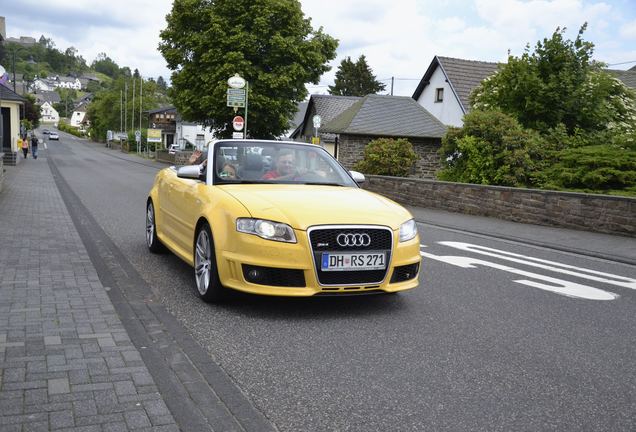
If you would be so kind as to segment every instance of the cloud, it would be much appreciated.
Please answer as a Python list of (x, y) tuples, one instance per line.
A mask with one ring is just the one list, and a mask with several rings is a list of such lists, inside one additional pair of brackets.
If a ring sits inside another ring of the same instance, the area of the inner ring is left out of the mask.
[(636, 40), (636, 20), (634, 20), (623, 25), (620, 29), (620, 35), (625, 38), (633, 40)]
[(165, 25), (165, 15), (170, 12), (170, 4), (166, 2), (158, 2), (151, 7), (145, 1), (95, 0), (88, 2), (61, 0), (50, 0), (44, 8), (40, 1), (28, 0), (8, 2), (1, 12), (6, 17), (7, 36), (32, 36), (37, 38), (41, 35), (52, 39), (58, 49), (63, 50), (71, 45), (76, 48), (89, 64), (103, 51), (122, 67), (138, 68), (145, 76), (170, 76), (165, 62), (157, 49), (160, 31)]
[[(636, 10), (630, 0), (390, 0), (300, 0), (305, 17), (311, 18), (313, 28), (324, 27), (325, 32), (340, 41), (336, 59), (331, 62), (332, 70), (321, 78), (320, 87), (311, 87), (311, 91), (326, 92), (342, 59), (348, 56), (355, 60), (363, 53), (375, 75), (390, 86), (390, 78), (394, 76), (395, 94), (410, 96), (435, 54), (477, 60), (505, 61), (509, 48), (514, 55), (520, 55), (528, 42), (533, 47), (537, 40), (550, 36), (557, 27), (567, 27), (566, 37), (574, 38), (582, 23), (589, 22), (584, 38), (595, 43), (597, 59), (612, 63), (634, 60), (634, 41), (636, 37)], [(4, 0), (1, 14), (5, 16), (8, 36), (33, 36), (37, 38), (42, 34), (54, 40), (59, 49), (75, 46), (89, 63), (101, 52), (105, 52), (121, 66), (139, 69), (146, 76), (169, 78), (170, 73), (158, 49), (159, 33), (165, 26), (165, 16), (171, 11), (171, 0), (148, 1), (144, 0), (49, 0), (44, 8), (40, 0)]]

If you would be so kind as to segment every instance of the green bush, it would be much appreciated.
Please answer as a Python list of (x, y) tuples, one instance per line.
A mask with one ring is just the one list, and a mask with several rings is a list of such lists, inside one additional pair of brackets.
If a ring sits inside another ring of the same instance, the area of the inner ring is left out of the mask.
[(57, 127), (60, 131), (63, 131), (79, 137), (84, 137), (85, 135), (83, 132), (76, 128), (69, 125), (69, 124), (64, 121), (60, 120)]
[(450, 127), (443, 139), (439, 153), (441, 157), (443, 168), (437, 175), (440, 180), (482, 184), (513, 186), (528, 186), (534, 183), (536, 172), (549, 160), (552, 147), (545, 142), (538, 133), (523, 128), (514, 118), (499, 111), (489, 111), (475, 110), (464, 117), (464, 126), (460, 128)]
[(414, 150), (412, 144), (405, 138), (395, 139), (381, 138), (369, 142), (365, 148), (364, 153), (364, 158), (355, 165), (353, 168), (366, 174), (406, 177), (410, 173), (413, 166), (418, 157)]
[[(610, 191), (621, 192), (632, 195), (636, 193), (636, 150), (610, 143), (561, 150), (556, 155), (557, 161), (541, 173), (542, 181), (541, 187), (553, 189), (566, 189), (600, 193), (605, 193)], [(619, 141), (623, 137), (617, 137)]]

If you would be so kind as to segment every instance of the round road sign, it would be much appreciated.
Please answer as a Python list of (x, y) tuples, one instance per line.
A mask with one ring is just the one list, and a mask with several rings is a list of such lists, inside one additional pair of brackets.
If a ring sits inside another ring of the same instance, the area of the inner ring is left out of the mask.
[(240, 131), (243, 129), (244, 125), (244, 120), (242, 116), (235, 116), (232, 123), (234, 128), (236, 131)]
[(246, 83), (245, 79), (244, 79), (237, 74), (235, 74), (235, 75), (229, 78), (227, 82), (230, 87), (235, 88), (243, 88), (245, 87)]

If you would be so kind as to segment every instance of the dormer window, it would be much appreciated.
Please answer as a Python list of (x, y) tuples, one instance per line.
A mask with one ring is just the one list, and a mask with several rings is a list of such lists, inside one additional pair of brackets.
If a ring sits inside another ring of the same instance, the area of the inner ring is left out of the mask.
[(435, 102), (443, 102), (444, 90), (444, 88), (437, 88), (435, 92)]

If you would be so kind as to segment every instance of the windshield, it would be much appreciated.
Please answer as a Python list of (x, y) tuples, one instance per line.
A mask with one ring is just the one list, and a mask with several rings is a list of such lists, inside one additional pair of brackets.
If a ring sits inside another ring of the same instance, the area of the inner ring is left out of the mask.
[(215, 184), (236, 183), (310, 184), (357, 187), (357, 185), (337, 161), (326, 151), (321, 147), (300, 144), (235, 140), (219, 142), (214, 147), (214, 168)]

